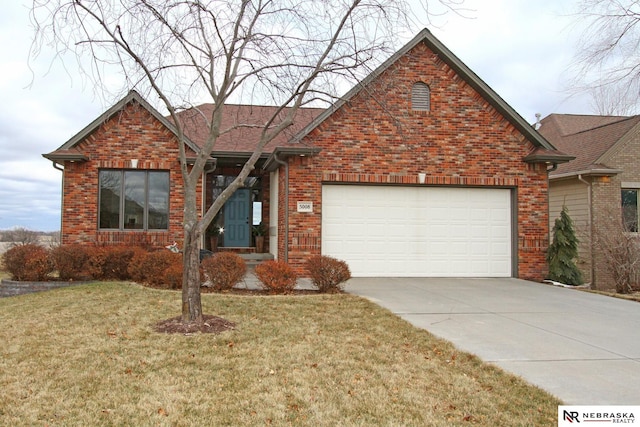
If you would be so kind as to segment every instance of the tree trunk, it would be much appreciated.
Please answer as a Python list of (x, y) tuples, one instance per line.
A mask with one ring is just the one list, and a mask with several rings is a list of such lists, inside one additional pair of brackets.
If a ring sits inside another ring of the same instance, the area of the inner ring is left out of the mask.
[(203, 321), (203, 317), (201, 301), (199, 262), (199, 242), (200, 234), (198, 226), (198, 218), (195, 185), (189, 179), (185, 179), (185, 190), (184, 229), (182, 302), (182, 323), (196, 323), (201, 324)]
[(183, 323), (203, 323), (200, 287), (199, 262), (199, 252), (197, 234), (194, 230), (189, 231), (185, 229), (185, 237), (183, 259), (183, 264), (184, 268), (183, 275), (182, 302), (182, 319)]

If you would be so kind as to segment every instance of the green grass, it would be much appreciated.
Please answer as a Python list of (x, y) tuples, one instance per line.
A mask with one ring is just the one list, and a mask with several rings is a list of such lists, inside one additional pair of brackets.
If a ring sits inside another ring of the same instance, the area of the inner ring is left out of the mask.
[(99, 283), (16, 297), (0, 299), (0, 415), (2, 425), (23, 426), (224, 426), (292, 425), (297, 426), (439, 426), (472, 425), (499, 426), (556, 426), (558, 400), (521, 380), (456, 349), (452, 345), (414, 327), (369, 301), (350, 295), (268, 297), (203, 294), (203, 310), (237, 323), (237, 329), (220, 334), (169, 335), (152, 332), (152, 323), (180, 314), (180, 293), (118, 283)]

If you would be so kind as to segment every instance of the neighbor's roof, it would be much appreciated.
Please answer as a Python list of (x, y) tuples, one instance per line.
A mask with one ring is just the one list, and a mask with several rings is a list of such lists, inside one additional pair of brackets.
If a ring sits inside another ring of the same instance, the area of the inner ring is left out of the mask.
[(561, 165), (549, 175), (556, 178), (581, 174), (611, 175), (622, 172), (603, 163), (602, 157), (626, 134), (640, 122), (640, 116), (608, 116), (588, 115), (552, 114), (542, 119), (539, 131), (561, 151), (571, 154), (576, 157), (574, 161)]

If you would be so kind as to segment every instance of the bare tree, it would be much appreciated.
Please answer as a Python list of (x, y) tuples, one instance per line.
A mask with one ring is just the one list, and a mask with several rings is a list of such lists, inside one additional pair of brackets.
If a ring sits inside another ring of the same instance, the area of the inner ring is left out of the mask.
[[(202, 322), (200, 290), (198, 241), (215, 215), (253, 169), (265, 145), (291, 126), (300, 107), (318, 101), (333, 102), (341, 82), (351, 81), (350, 85), (367, 74), (380, 56), (394, 47), (398, 30), (409, 27), (409, 2), (393, 0), (119, 0), (33, 0), (32, 19), (37, 32), (32, 51), (35, 55), (45, 49), (54, 49), (59, 57), (75, 56), (80, 70), (97, 87), (107, 88), (114, 66), (119, 70), (125, 91), (134, 88), (149, 98), (158, 98), (177, 129), (185, 201), (184, 212), (184, 270), (182, 300), (182, 322)], [(230, 100), (279, 106), (264, 125), (254, 151), (234, 181), (219, 196), (200, 220), (195, 197), (197, 184), (219, 137), (232, 130), (220, 127), (225, 105)], [(208, 117), (201, 113), (208, 126), (208, 136), (193, 165), (188, 165), (185, 131), (178, 114), (186, 108), (195, 108), (192, 102), (209, 102), (216, 106)], [(460, 6), (461, 0), (433, 0), (443, 11)], [(423, 0), (422, 5), (427, 13), (434, 10)]]
[(638, 110), (638, 98), (640, 90), (640, 3), (636, 0), (581, 0), (579, 4), (576, 23), (585, 28), (580, 40), (575, 60), (577, 74), (573, 83), (576, 92), (590, 92), (596, 109), (600, 114), (610, 114), (627, 115)]
[(617, 293), (628, 294), (640, 289), (640, 239), (636, 232), (629, 232), (630, 228), (618, 211), (609, 208), (606, 214), (607, 221), (604, 226), (599, 228), (595, 235), (594, 247), (599, 253), (602, 265), (610, 277), (615, 287)]
[(4, 240), (11, 242), (15, 245), (38, 244), (40, 240), (38, 232), (22, 227), (16, 227), (5, 231), (4, 236)]
[(600, 115), (613, 115), (624, 116), (633, 115), (637, 109), (637, 94), (633, 94), (628, 92), (626, 87), (622, 87), (617, 85), (602, 85), (592, 87), (588, 89), (590, 95), (592, 100), (592, 108), (594, 112)]

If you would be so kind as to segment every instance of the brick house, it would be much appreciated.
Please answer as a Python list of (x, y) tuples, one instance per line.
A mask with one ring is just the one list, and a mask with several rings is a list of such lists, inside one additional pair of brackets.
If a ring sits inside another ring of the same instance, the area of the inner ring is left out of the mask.
[(640, 188), (640, 165), (638, 155), (640, 151), (640, 116), (623, 117), (619, 116), (552, 114), (541, 120), (539, 131), (559, 149), (576, 157), (574, 161), (561, 165), (550, 173), (549, 194), (550, 228), (559, 215), (563, 205), (567, 206), (580, 240), (578, 265), (585, 277), (586, 282), (590, 282), (594, 288), (606, 289), (616, 287), (605, 268), (602, 251), (598, 249), (597, 237), (603, 233), (611, 233), (612, 227), (624, 227), (626, 232), (637, 233), (639, 222), (638, 195)]
[[(557, 150), (436, 38), (425, 29), (327, 110), (303, 109), (291, 131), (267, 147), (246, 186), (234, 194), (214, 222), (225, 230), (218, 245), (225, 248), (245, 248), (253, 245), (249, 232), (252, 223), (268, 224), (267, 251), (303, 272), (306, 257), (320, 253), (347, 260), (354, 276), (442, 276), (517, 277), (541, 281), (547, 273), (545, 255), (548, 242), (548, 167), (573, 159)], [(63, 167), (62, 243), (116, 244), (141, 242), (162, 245), (181, 238), (181, 195), (176, 138), (172, 125), (134, 91), (73, 138), (45, 157)], [(252, 151), (255, 139), (249, 126), (221, 139), (212, 155), (211, 167), (202, 179), (201, 204), (206, 208)], [(269, 107), (227, 106), (227, 120), (259, 123)], [(205, 135), (198, 116), (186, 111), (182, 115), (194, 153)], [(213, 106), (200, 106), (202, 112)], [(112, 197), (114, 192), (127, 197)]]

